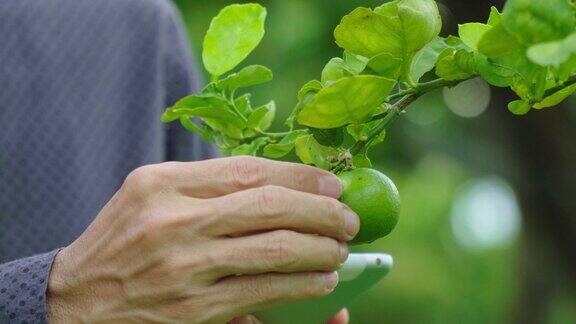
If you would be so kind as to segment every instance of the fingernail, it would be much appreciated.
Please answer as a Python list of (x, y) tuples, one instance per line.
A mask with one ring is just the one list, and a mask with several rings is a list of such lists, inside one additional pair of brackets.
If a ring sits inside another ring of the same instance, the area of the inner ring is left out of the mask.
[(318, 194), (334, 198), (339, 198), (341, 194), (342, 186), (340, 181), (338, 177), (332, 174), (326, 174), (319, 177), (318, 182)]
[(360, 223), (358, 215), (352, 211), (349, 207), (346, 207), (344, 212), (345, 222), (345, 228), (346, 232), (350, 237), (350, 239), (354, 238), (357, 234), (360, 228)]
[(261, 321), (256, 318), (255, 316), (249, 315), (247, 318), (248, 322), (246, 323), (255, 324), (261, 324)]
[(337, 285), (338, 283), (338, 275), (336, 271), (324, 275), (324, 280), (326, 288), (326, 293), (329, 293), (333, 291)]
[(345, 243), (339, 243), (340, 249), (341, 264), (342, 263), (344, 263), (347, 259), (349, 255), (349, 249), (347, 244)]

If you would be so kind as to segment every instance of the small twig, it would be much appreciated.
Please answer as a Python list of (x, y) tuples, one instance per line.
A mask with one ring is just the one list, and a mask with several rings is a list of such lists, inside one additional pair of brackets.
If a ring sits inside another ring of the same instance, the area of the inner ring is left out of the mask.
[(576, 84), (576, 76), (573, 76), (563, 83), (563, 84), (553, 88), (548, 89), (545, 93), (544, 96), (544, 98), (548, 97), (572, 85)]
[(394, 104), (385, 114), (380, 122), (372, 129), (368, 132), (366, 140), (356, 142), (349, 150), (351, 155), (355, 155), (363, 151), (367, 145), (383, 131), (385, 130), (387, 126), (395, 120), (402, 111), (424, 93), (414, 93), (405, 96)]
[[(399, 91), (398, 93), (393, 94), (388, 97), (387, 102), (390, 102), (399, 99), (401, 99), (409, 95), (418, 94), (418, 97), (424, 94), (440, 88), (447, 87), (452, 87), (462, 82), (467, 80), (448, 81), (441, 79), (437, 79), (435, 80), (418, 84), (415, 88), (411, 88), (406, 90)], [(384, 112), (379, 114), (374, 115), (371, 120), (375, 120), (385, 118), (388, 114), (388, 112)]]

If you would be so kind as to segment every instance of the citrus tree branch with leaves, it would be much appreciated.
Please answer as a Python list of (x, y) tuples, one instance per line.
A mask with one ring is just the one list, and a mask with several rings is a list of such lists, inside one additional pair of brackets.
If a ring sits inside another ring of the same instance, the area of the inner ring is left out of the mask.
[(205, 68), (211, 75), (211, 82), (200, 92), (183, 98), (161, 116), (164, 122), (179, 121), (186, 129), (199, 135), (206, 141), (215, 144), (227, 155), (252, 155), (280, 159), (294, 150), (301, 162), (338, 173), (356, 168), (370, 168), (369, 150), (384, 140), (387, 128), (417, 99), (426, 93), (445, 87), (451, 87), (470, 79), (480, 77), (492, 86), (511, 88), (519, 98), (507, 105), (512, 114), (525, 114), (532, 110), (555, 106), (576, 91), (576, 12), (574, 0), (509, 0), (501, 13), (493, 7), (486, 23), (474, 22), (460, 25), (458, 36), (440, 37), (442, 22), (435, 0), (394, 0), (373, 9), (360, 7), (344, 16), (334, 32), (335, 43), (343, 49), (342, 57), (331, 58), (322, 71), (320, 78), (305, 83), (297, 94), (298, 102), (286, 122), (287, 132), (268, 132), (276, 111), (275, 101), (253, 106), (249, 93), (240, 93), (239, 90), (272, 81), (272, 70), (260, 65), (250, 65), (230, 74), (257, 46), (265, 34), (266, 9), (258, 4), (235, 4), (224, 8), (212, 21), (204, 39), (202, 56)]
[[(225, 8), (214, 18), (204, 39), (203, 62), (213, 80), (201, 92), (184, 98), (166, 110), (163, 116), (165, 122), (179, 120), (186, 129), (198, 134), (206, 141), (215, 144), (227, 155), (257, 155), (279, 159), (294, 149), (302, 162), (337, 172), (354, 167), (369, 167), (368, 150), (383, 141), (386, 128), (414, 101), (425, 93), (444, 87), (451, 87), (471, 78), (481, 77), (495, 87), (510, 87), (520, 98), (507, 106), (513, 114), (524, 114), (533, 108), (540, 109), (557, 105), (576, 90), (576, 32), (576, 15), (573, 0), (509, 0), (502, 13), (493, 7), (488, 23), (467, 23), (459, 26), (459, 36), (439, 37), (442, 21), (434, 0), (395, 0), (374, 9), (360, 7), (345, 16), (334, 32), (336, 43), (344, 49), (342, 57), (332, 58), (323, 69), (320, 80), (313, 80), (305, 84), (298, 93), (298, 102), (287, 121), (288, 131), (275, 133), (267, 132), (275, 115), (274, 101), (253, 108), (249, 93), (239, 94), (239, 90), (273, 80), (272, 72), (264, 66), (252, 65), (230, 74), (257, 46), (265, 34), (266, 9), (257, 4), (232, 5)], [(422, 82), (426, 78), (433, 81)]]

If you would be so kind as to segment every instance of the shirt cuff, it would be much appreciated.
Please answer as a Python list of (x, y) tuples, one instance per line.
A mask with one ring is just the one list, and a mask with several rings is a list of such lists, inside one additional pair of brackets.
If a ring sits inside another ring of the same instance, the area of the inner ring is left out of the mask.
[(47, 317), (46, 294), (48, 279), (53, 261), (60, 249), (58, 249), (47, 253), (13, 261), (8, 263), (0, 264), (0, 323), (48, 323)]

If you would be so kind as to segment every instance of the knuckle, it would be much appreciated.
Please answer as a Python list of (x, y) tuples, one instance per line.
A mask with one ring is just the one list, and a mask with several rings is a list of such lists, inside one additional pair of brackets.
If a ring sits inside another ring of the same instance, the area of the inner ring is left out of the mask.
[(165, 179), (162, 173), (162, 166), (158, 165), (147, 165), (138, 168), (134, 170), (127, 176), (123, 185), (124, 188), (132, 192), (138, 193), (140, 194), (152, 191), (162, 187), (165, 183)]
[(280, 269), (284, 269), (288, 268), (293, 264), (298, 261), (297, 254), (290, 244), (291, 240), (292, 233), (287, 230), (280, 230), (275, 232), (274, 232), (266, 248), (266, 256), (268, 260), (273, 260), (273, 263)]
[(276, 289), (276, 283), (273, 275), (267, 275), (262, 277), (262, 279), (258, 281), (258, 284), (248, 286), (249, 291), (249, 295), (254, 299), (261, 302), (270, 301), (275, 301), (280, 297), (275, 293)]
[(262, 184), (265, 179), (265, 167), (262, 159), (249, 156), (239, 156), (231, 159), (230, 165), (232, 186), (241, 189), (256, 187)]
[(308, 170), (307, 166), (301, 165), (297, 165), (294, 171), (291, 176), (294, 183), (297, 188), (308, 190), (312, 192), (317, 191), (312, 187), (316, 187), (316, 177), (312, 175)]
[(280, 187), (274, 186), (265, 186), (259, 188), (256, 193), (254, 198), (255, 200), (255, 206), (256, 210), (265, 215), (270, 216), (274, 216), (282, 213), (286, 206), (282, 202), (282, 195), (284, 194), (284, 190)]

